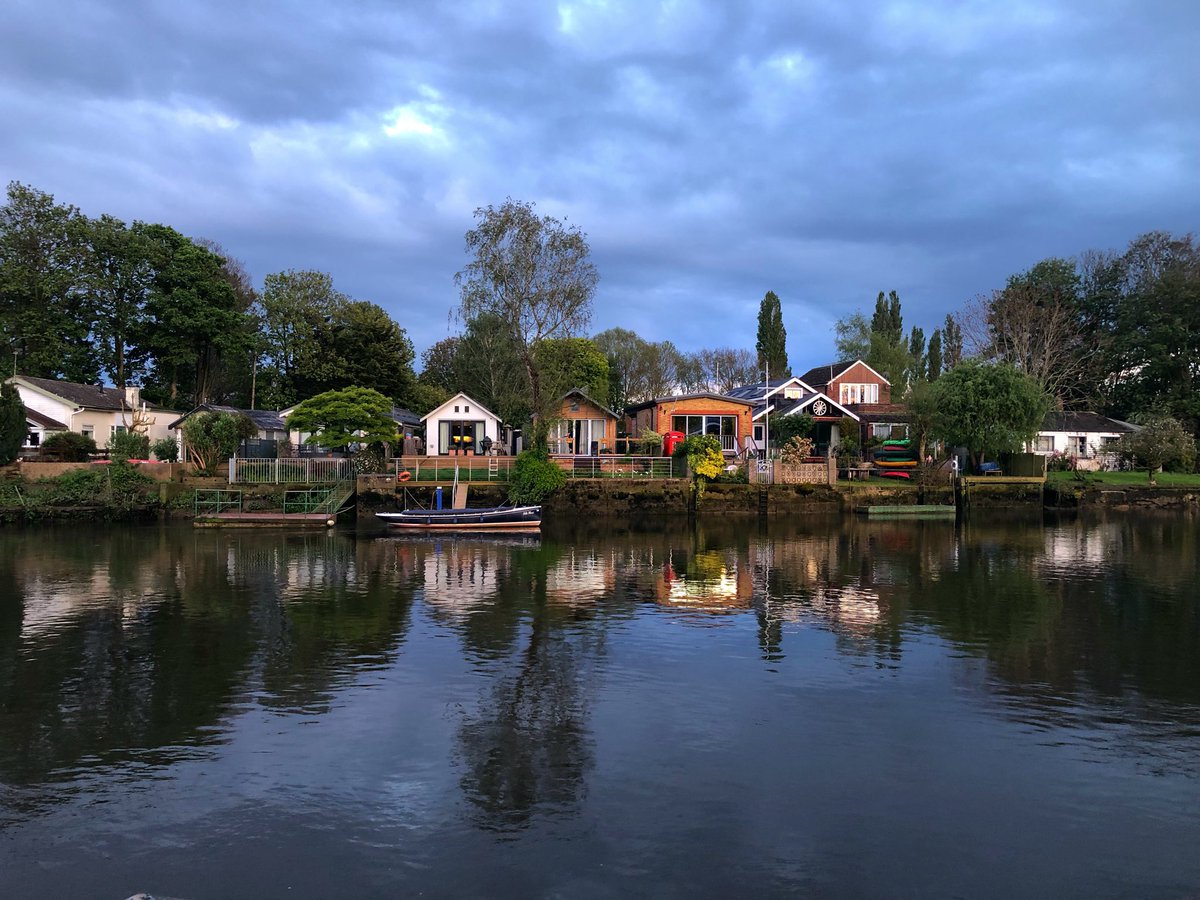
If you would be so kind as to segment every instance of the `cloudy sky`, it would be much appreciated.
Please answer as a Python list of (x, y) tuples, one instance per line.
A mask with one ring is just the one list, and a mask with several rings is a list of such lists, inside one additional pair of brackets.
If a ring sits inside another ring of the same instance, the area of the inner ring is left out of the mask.
[(86, 212), (168, 223), (193, 236), (212, 238), (244, 262), (255, 279), (288, 268), (325, 269), (344, 293), (383, 304), (409, 331), (419, 351), (448, 333), (472, 210), (514, 197), (584, 229), (601, 276), (593, 330), (620, 325), (691, 350), (708, 344), (753, 347), (758, 303), (768, 288), (781, 295), (794, 369), (830, 361), (835, 319), (872, 306), (878, 290), (899, 290), (908, 323), (931, 327), (966, 300), (1046, 257), (1123, 245), (1144, 230), (1190, 231), (1200, 227), (1200, 3), (1189, 0), (854, 2), (847, 0), (565, 0), (560, 2), (393, 0), (5, 0), (0, 26), (0, 178), (31, 184)]

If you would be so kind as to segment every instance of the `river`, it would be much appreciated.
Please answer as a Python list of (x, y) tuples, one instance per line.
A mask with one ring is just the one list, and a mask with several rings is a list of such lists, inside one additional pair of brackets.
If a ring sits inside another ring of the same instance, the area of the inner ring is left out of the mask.
[(0, 895), (123, 898), (141, 890), (182, 898), (469, 896), (522, 897), (1182, 897), (1200, 894), (1200, 531), (1195, 518), (1131, 515), (1102, 521), (880, 522), (817, 519), (793, 522), (603, 524), (548, 529), (541, 539), (430, 539), (348, 531), (313, 533), (196, 530), (183, 526), (49, 528), (0, 532)]

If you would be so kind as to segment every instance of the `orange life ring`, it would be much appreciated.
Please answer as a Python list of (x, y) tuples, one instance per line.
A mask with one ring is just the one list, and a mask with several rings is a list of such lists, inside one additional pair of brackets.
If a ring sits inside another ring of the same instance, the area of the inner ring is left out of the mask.
[(398, 481), (403, 482), (408, 482), (411, 478), (411, 473), (406, 470), (399, 473), (398, 477)]

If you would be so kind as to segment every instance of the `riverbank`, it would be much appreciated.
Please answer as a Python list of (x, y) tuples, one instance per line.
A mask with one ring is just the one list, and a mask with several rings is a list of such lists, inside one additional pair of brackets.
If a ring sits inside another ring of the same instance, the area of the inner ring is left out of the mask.
[[(1120, 483), (1080, 478), (1024, 479), (975, 478), (934, 485), (846, 482), (835, 485), (768, 485), (711, 483), (698, 490), (685, 480), (588, 479), (571, 481), (544, 503), (547, 520), (668, 516), (714, 518), (726, 516), (771, 518), (820, 514), (851, 514), (867, 507), (959, 506), (967, 510), (1051, 510), (1068, 512), (1092, 509), (1122, 510), (1200, 510), (1200, 488), (1186, 484), (1126, 480)], [(231, 488), (225, 479), (188, 476), (180, 480), (161, 481), (142, 476), (136, 469), (113, 466), (64, 473), (56, 477), (29, 481), (10, 476), (0, 480), (0, 523), (13, 525), (59, 521), (134, 521), (194, 517), (196, 492)], [(434, 487), (397, 484), (390, 476), (359, 476), (356, 510), (360, 519), (408, 506), (434, 506)], [(243, 511), (281, 511), (285, 493), (297, 485), (238, 485)], [(505, 484), (471, 484), (468, 497), (469, 506), (493, 506), (505, 503)]]

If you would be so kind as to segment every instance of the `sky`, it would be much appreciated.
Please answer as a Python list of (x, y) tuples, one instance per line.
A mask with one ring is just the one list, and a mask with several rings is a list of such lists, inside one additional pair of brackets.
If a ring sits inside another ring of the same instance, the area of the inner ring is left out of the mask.
[(381, 304), (407, 330), (418, 351), (459, 330), (454, 275), (467, 262), (463, 239), (477, 209), (515, 198), (585, 231), (599, 275), (591, 333), (618, 325), (689, 351), (706, 346), (754, 347), (758, 304), (769, 289), (781, 296), (793, 370), (833, 361), (835, 321), (871, 308), (879, 290), (899, 291), (907, 324), (933, 329), (945, 316), (1043, 258), (1123, 246), (1146, 230), (1189, 232), (1200, 228), (1200, 4), (1191, 0), (942, 2), (571, 0), (557, 3), (514, 0), (315, 0), (5, 0), (0, 31), (0, 179), (32, 185), (90, 214), (163, 223), (222, 245), (256, 280), (286, 269), (326, 270), (342, 293)]

